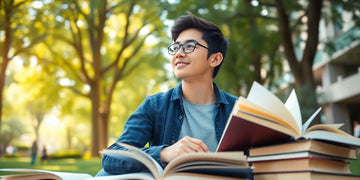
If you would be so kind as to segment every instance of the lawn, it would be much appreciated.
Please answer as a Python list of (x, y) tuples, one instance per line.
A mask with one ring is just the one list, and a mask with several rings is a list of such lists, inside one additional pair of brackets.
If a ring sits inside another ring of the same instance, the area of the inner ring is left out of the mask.
[[(30, 158), (28, 157), (10, 158), (4, 158), (4, 157), (0, 159), (0, 168), (22, 168), (41, 169), (55, 171), (62, 171), (69, 172), (86, 173), (95, 176), (98, 171), (100, 170), (101, 166), (101, 159), (99, 158), (93, 158), (88, 160), (80, 159), (51, 159), (46, 163), (41, 164), (39, 159), (34, 166), (30, 166)], [(1, 176), (1, 171), (0, 174)]]
[(353, 174), (355, 174), (360, 175), (360, 149), (358, 149), (357, 152), (357, 160), (354, 160), (350, 161), (350, 168)]

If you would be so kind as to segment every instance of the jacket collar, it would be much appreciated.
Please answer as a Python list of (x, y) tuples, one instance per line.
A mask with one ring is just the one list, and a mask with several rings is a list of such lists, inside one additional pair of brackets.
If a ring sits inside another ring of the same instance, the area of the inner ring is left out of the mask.
[[(225, 93), (219, 89), (217, 85), (213, 82), (213, 85), (215, 93), (217, 99), (216, 103), (217, 105), (222, 104), (227, 104), (229, 103), (225, 96)], [(178, 86), (174, 88), (171, 98), (172, 101), (178, 100), (181, 101), (182, 97), (182, 83), (178, 83), (180, 84)]]

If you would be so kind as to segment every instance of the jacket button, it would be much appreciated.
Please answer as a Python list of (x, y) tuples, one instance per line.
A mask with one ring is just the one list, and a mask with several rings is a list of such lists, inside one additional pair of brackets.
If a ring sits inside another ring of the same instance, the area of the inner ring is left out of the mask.
[(182, 120), (183, 118), (183, 116), (181, 114), (179, 117), (179, 120)]

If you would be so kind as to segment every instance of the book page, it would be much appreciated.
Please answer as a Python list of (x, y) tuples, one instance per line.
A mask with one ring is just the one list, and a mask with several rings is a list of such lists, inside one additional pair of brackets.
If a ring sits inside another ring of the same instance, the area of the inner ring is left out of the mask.
[(315, 125), (314, 125), (307, 129), (307, 132), (306, 130), (305, 134), (311, 131), (318, 130), (322, 130), (327, 131), (338, 134), (344, 136), (353, 136), (339, 129), (339, 128), (344, 125), (342, 124), (317, 124)]
[(54, 174), (60, 177), (61, 179), (66, 180), (84, 180), (93, 176), (90, 176), (92, 175), (80, 173), (76, 173), (60, 172), (52, 172), (48, 171), (46, 172)]
[[(164, 171), (164, 176), (166, 176), (170, 173), (176, 173), (177, 166), (178, 167), (182, 167), (185, 163), (188, 167), (192, 165), (194, 166), (206, 164), (216, 166), (217, 164), (222, 166), (225, 164), (223, 163), (237, 165), (241, 166), (246, 167), (248, 166), (247, 159), (247, 157), (245, 156), (243, 151), (233, 151), (229, 152), (204, 152), (190, 153), (182, 155), (176, 158), (168, 164)], [(203, 163), (206, 162), (208, 163)]]
[[(254, 82), (249, 93), (247, 99), (252, 102), (263, 108), (268, 110), (281, 117), (282, 120), (286, 121), (292, 126), (296, 129), (298, 129), (297, 126), (298, 126), (296, 121), (292, 115), (281, 100), (271, 92), (255, 81)], [(301, 131), (298, 131), (298, 134), (301, 134)]]
[(138, 153), (142, 155), (147, 159), (153, 163), (160, 175), (161, 174), (163, 173), (163, 168), (159, 165), (157, 161), (152, 158), (151, 156), (139, 149), (133, 146), (123, 143), (117, 143), (117, 144)]
[(152, 174), (144, 172), (145, 173), (131, 173), (118, 175), (102, 176), (98, 176), (87, 179), (85, 180), (155, 180)]
[(140, 162), (146, 166), (151, 173), (155, 178), (156, 179), (160, 179), (162, 175), (163, 171), (162, 167), (150, 156), (144, 152), (134, 147), (123, 143), (120, 143), (118, 144), (132, 151), (118, 150), (116, 150), (106, 149), (100, 152), (111, 157), (119, 159), (128, 158), (132, 158)]
[(340, 143), (340, 144), (344, 144), (355, 147), (360, 147), (360, 138), (351, 135), (344, 131), (340, 129), (339, 128), (344, 124), (318, 124), (313, 126), (312, 126), (305, 132), (304, 137), (304, 138), (309, 139), (313, 139), (322, 140)]
[(36, 177), (38, 179), (47, 179), (52, 178), (70, 180), (84, 180), (92, 177), (91, 175), (83, 173), (62, 172), (55, 171), (51, 171), (39, 169), (34, 169), (16, 168), (3, 168), (5, 169), (0, 169), (0, 171), (28, 173), (30, 174), (21, 174), (11, 175), (7, 178), (21, 179), (19, 178), (27, 179), (31, 177), (34, 178)]
[(280, 124), (287, 127), (292, 131), (295, 133), (290, 134), (294, 137), (297, 137), (301, 135), (301, 134), (298, 128), (292, 124), (291, 124), (287, 121), (283, 119), (279, 116), (271, 111), (268, 110), (256, 104), (255, 104), (248, 100), (242, 97), (238, 98), (239, 104), (237, 104), (238, 112), (235, 113), (241, 112), (263, 119), (267, 121), (275, 123), (274, 125), (268, 125), (270, 129), (271, 128), (275, 128), (273, 127), (277, 125), (275, 124)]
[[(323, 140), (327, 141), (341, 144), (346, 145), (349, 147), (353, 147), (358, 148), (360, 147), (360, 138), (358, 138), (344, 132), (340, 134), (339, 133), (323, 130), (311, 130), (313, 131), (309, 131), (303, 136), (307, 139), (310, 139)], [(341, 131), (339, 128), (338, 131)]]
[(207, 174), (193, 173), (175, 173), (177, 174), (173, 174), (164, 178), (164, 180), (236, 180), (249, 179), (251, 178), (246, 178), (232, 177), (220, 176)]
[(310, 117), (304, 124), (302, 127), (302, 135), (304, 135), (306, 130), (307, 130), (311, 123), (315, 118), (317, 116), (321, 109), (321, 107), (317, 109)]
[[(164, 177), (173, 176), (171, 175), (177, 174), (181, 172), (192, 173), (205, 174), (210, 175), (208, 174), (223, 176), (234, 176), (238, 177), (242, 176), (246, 176), (250, 174), (252, 170), (247, 161), (247, 157), (245, 156), (243, 151), (230, 151), (228, 152), (204, 152), (190, 153), (182, 155), (176, 158), (168, 164), (164, 171)], [(240, 171), (243, 170), (243, 172)]]
[(302, 128), (302, 121), (301, 112), (298, 100), (296, 95), (295, 90), (292, 90), (288, 98), (285, 103), (285, 107), (287, 108), (294, 118), (296, 122), (299, 132), (301, 132)]

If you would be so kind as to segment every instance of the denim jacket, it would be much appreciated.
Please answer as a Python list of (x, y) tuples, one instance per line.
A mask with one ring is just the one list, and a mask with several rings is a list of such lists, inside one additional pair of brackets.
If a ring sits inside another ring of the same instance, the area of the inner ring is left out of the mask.
[[(159, 93), (147, 97), (137, 109), (129, 118), (125, 124), (123, 132), (116, 142), (120, 142), (135, 146), (146, 152), (158, 162), (161, 166), (165, 167), (167, 163), (161, 163), (160, 158), (160, 151), (165, 147), (177, 143), (184, 116), (184, 111), (182, 99), (182, 85), (180, 84), (175, 88), (171, 89), (166, 92)], [(217, 98), (216, 105), (218, 112), (215, 119), (215, 131), (217, 140), (220, 141), (221, 136), (227, 121), (237, 97), (231, 95), (219, 89), (214, 82), (214, 90)], [(104, 155), (102, 161), (102, 166), (105, 171), (112, 174), (119, 174), (146, 171), (145, 166), (131, 158), (125, 157), (121, 159), (115, 159), (108, 156)], [(120, 149), (125, 150), (114, 142), (108, 149)], [(149, 146), (144, 147), (148, 142)]]

